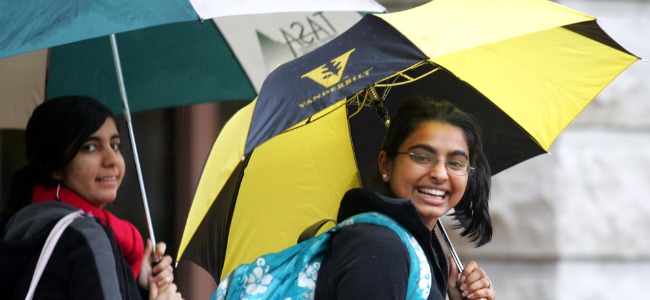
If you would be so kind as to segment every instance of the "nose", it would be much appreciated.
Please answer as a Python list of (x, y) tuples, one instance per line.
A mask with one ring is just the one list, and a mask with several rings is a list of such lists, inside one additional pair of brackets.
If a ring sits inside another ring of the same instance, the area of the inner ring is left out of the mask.
[(439, 163), (437, 163), (431, 167), (429, 173), (430, 177), (438, 181), (443, 181), (448, 179), (448, 173), (444, 162), (440, 161), (437, 162)]
[(110, 167), (114, 165), (116, 163), (118, 154), (110, 147), (104, 147), (102, 163), (105, 167)]

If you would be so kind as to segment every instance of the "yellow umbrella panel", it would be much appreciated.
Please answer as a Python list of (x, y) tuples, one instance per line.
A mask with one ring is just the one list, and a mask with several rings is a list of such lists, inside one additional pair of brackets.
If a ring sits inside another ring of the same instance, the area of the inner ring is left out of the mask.
[[(238, 257), (234, 260), (226, 259), (223, 265), (215, 263), (205, 267), (213, 274), (220, 273), (225, 275), (243, 261), (249, 261), (265, 253), (277, 251), (287, 245), (295, 244), (300, 232), (318, 220), (335, 218), (338, 207), (338, 201), (349, 188), (361, 186), (353, 155), (347, 123), (345, 101), (341, 101), (307, 122), (302, 122), (258, 147), (243, 161), (235, 155), (229, 159), (217, 160), (212, 157), (224, 157), (231, 153), (241, 153), (241, 135), (236, 134), (245, 129), (244, 120), (250, 121), (249, 106), (232, 119), (223, 130), (213, 148), (227, 151), (211, 153), (200, 182), (195, 200), (216, 199), (216, 204), (229, 202), (226, 198), (236, 197), (235, 206), (223, 207), (222, 211), (232, 210), (232, 216), (228, 217), (218, 214), (221, 219), (210, 213), (211, 201), (193, 203), (179, 253), (187, 253), (182, 257), (191, 260), (200, 260), (201, 251), (193, 249), (187, 238), (189, 232), (198, 230), (200, 222), (190, 224), (189, 220), (202, 221), (206, 217), (219, 224), (211, 224), (212, 230), (201, 229), (193, 235), (200, 240), (201, 235), (225, 234), (225, 238), (219, 241), (226, 247), (225, 257)], [(237, 181), (238, 186), (234, 192), (226, 182), (228, 178)], [(213, 194), (197, 194), (209, 189)], [(225, 171), (214, 175), (213, 170)], [(219, 185), (226, 186), (222, 191)], [(224, 163), (231, 167), (224, 168)], [(238, 160), (242, 166), (237, 167)], [(224, 145), (230, 146), (228, 151)]]

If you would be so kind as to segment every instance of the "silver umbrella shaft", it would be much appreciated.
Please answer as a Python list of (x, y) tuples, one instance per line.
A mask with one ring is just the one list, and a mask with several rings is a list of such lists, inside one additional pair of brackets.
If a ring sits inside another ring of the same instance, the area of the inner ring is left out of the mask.
[(124, 115), (126, 120), (134, 158), (139, 185), (143, 202), (149, 235), (155, 250), (156, 242), (147, 198), (140, 163), (139, 157), (136, 144), (136, 140), (134, 135), (130, 112), (128, 102), (121, 66), (120, 58), (115, 35), (111, 33), (110, 38), (112, 51), (114, 59), (117, 76), (121, 98), (124, 110)]
[(449, 251), (458, 269), (459, 275), (463, 270), (463, 266), (452, 243), (451, 242), (445, 229), (440, 218), (438, 218), (437, 222), (437, 226), (442, 234), (446, 244), (447, 244)]

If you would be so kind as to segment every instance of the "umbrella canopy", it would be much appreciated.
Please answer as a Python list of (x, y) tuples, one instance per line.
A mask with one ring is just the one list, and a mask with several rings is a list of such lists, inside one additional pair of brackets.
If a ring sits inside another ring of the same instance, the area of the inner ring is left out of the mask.
[[(250, 100), (256, 96), (263, 80), (275, 66), (299, 56), (330, 40), (357, 22), (362, 16), (356, 12), (329, 12), (296, 12), (222, 17), (202, 23), (194, 21), (169, 24), (117, 34), (116, 39), (119, 43), (122, 69), (131, 112), (135, 112), (215, 101)], [(92, 96), (104, 102), (117, 114), (123, 113), (117, 74), (109, 40), (104, 36), (11, 57), (0, 59), (0, 96), (0, 128), (24, 128), (34, 107), (45, 99), (62, 95), (79, 94)]]
[(150, 238), (155, 245), (155, 241), (139, 158), (131, 121), (129, 103), (125, 89), (120, 57), (115, 34), (157, 25), (171, 23), (201, 19), (237, 14), (268, 13), (283, 11), (306, 11), (319, 8), (331, 11), (384, 11), (383, 7), (371, 0), (347, 1), (340, 0), (322, 1), (286, 1), (281, 5), (264, 1), (248, 1), (246, 5), (234, 4), (235, 10), (226, 9), (230, 4), (215, 7), (217, 0), (191, 0), (191, 6), (187, 0), (141, 1), (137, 3), (121, 0), (107, 0), (97, 3), (58, 1), (3, 2), (0, 6), (1, 16), (0, 31), (0, 58), (100, 36), (109, 35), (112, 56), (113, 56), (119, 89), (132, 148), (148, 226)]
[(330, 11), (345, 11), (380, 12), (386, 9), (372, 0), (285, 0), (280, 3), (261, 0), (250, 0), (237, 2), (221, 0), (143, 0), (139, 1), (119, 0), (103, 0), (90, 3), (79, 1), (53, 0), (34, 0), (30, 1), (3, 1), (0, 5), (0, 58), (6, 57), (72, 42), (160, 25), (178, 22), (204, 20), (225, 16), (285, 12)]
[[(123, 72), (125, 89), (128, 95), (131, 112), (145, 111), (153, 109), (173, 107), (211, 101), (249, 100), (255, 98), (257, 94), (233, 53), (216, 26), (211, 22), (203, 23), (193, 21), (163, 25), (119, 34), (115, 36), (119, 43), (121, 67)], [(122, 110), (115, 66), (111, 50), (110, 40), (106, 36), (50, 48), (47, 69), (46, 99), (72, 94), (90, 95), (109, 105), (116, 113), (121, 114)]]
[(278, 67), (266, 80), (257, 99), (230, 120), (216, 141), (207, 161), (189, 214), (178, 257), (194, 261), (210, 272), (217, 280), (235, 267), (264, 253), (277, 251), (294, 243), (302, 230), (319, 220), (335, 218), (340, 199), (347, 189), (367, 184), (362, 175), (367, 170), (375, 170), (378, 147), (384, 128), (384, 119), (376, 116), (390, 115), (401, 99), (419, 95), (448, 99), (477, 117), (484, 131), (486, 152), (493, 174), (546, 151), (561, 132), (592, 99), (623, 70), (638, 59), (612, 40), (598, 25), (594, 17), (548, 1), (528, 0), (437, 0), (403, 12), (366, 16), (357, 24), (331, 42), (302, 57)]

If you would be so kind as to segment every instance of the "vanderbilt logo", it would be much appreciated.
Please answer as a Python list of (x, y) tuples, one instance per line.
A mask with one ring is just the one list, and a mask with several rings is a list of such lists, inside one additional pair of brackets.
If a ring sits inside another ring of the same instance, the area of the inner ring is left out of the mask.
[(301, 78), (308, 78), (321, 85), (325, 89), (312, 96), (312, 97), (298, 104), (299, 108), (303, 108), (323, 98), (326, 98), (329, 94), (340, 90), (362, 78), (370, 75), (372, 68), (370, 68), (358, 74), (350, 76), (344, 76), (345, 69), (350, 56), (356, 49), (353, 49), (331, 60), (331, 65), (324, 64), (309, 72), (301, 76)]
[(328, 88), (338, 83), (341, 79), (351, 53), (355, 51), (355, 49), (353, 49), (332, 60), (331, 61), (331, 67), (333, 67), (333, 71), (325, 64), (324, 64), (313, 70), (301, 76), (301, 78), (309, 78), (326, 88)]

